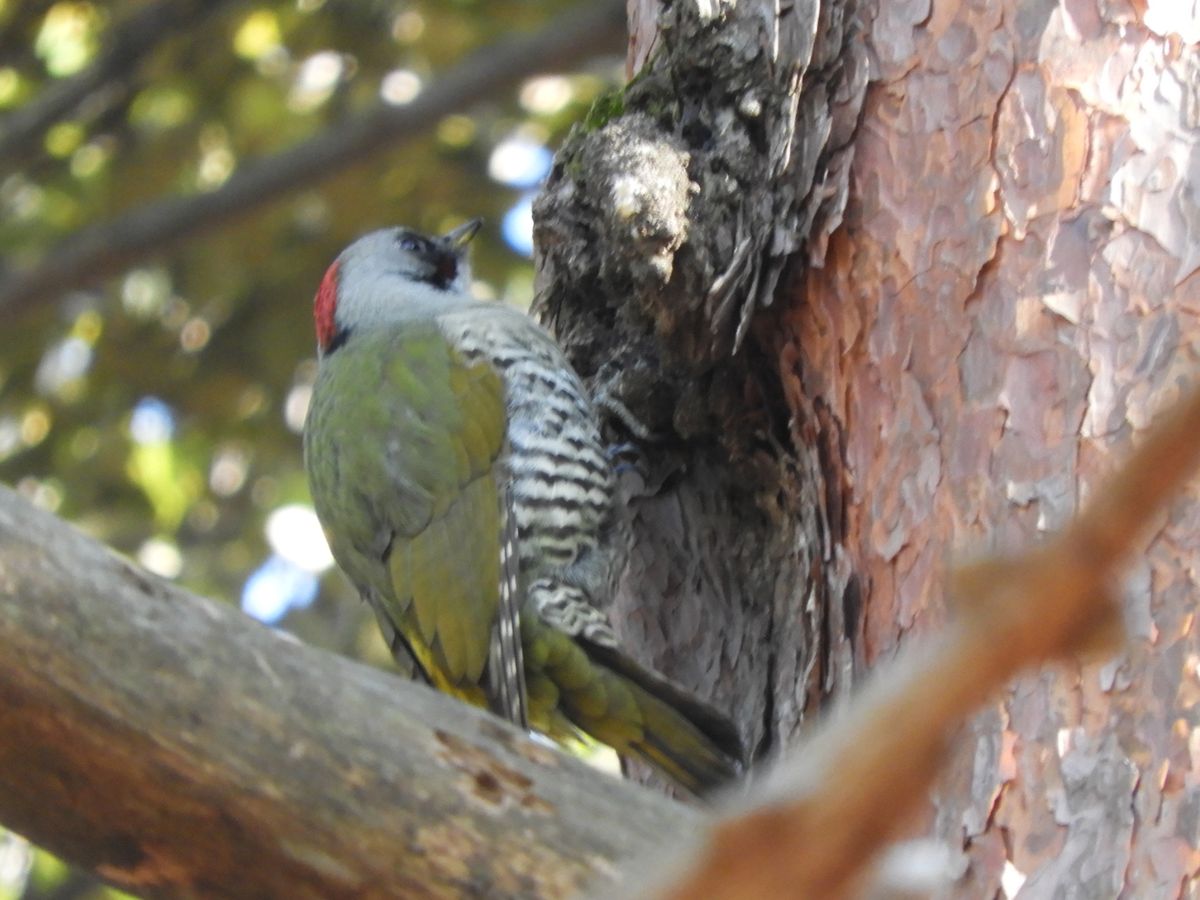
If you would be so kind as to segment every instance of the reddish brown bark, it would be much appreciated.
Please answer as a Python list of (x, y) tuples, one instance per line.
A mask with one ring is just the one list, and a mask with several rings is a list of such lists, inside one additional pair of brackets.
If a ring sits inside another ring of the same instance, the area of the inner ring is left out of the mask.
[[(911, 636), (941, 627), (947, 617), (944, 569), (948, 563), (1034, 541), (1063, 525), (1162, 407), (1196, 378), (1194, 343), (1200, 334), (1199, 51), (1168, 29), (1196, 34), (1196, 14), (1167, 3), (910, 3), (881, 0), (867, 13), (875, 70), (857, 143), (847, 227), (834, 239), (826, 265), (798, 287), (782, 358), (791, 393), (829, 406), (845, 451), (849, 555), (866, 588), (858, 666), (884, 661)], [(1200, 642), (1193, 624), (1200, 512), (1195, 488), (1175, 503), (1127, 581), (1124, 603), (1132, 644), (1118, 658), (1025, 677), (968, 727), (931, 808), (929, 828), (960, 856), (954, 896), (989, 897), (1023, 883), (1030, 896), (1178, 896), (1199, 867), (1196, 768)]]

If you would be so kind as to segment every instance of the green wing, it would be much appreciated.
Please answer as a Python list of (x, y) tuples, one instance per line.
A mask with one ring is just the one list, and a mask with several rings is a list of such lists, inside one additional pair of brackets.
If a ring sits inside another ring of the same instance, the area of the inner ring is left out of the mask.
[(501, 580), (500, 458), (505, 443), (505, 413), (502, 380), (488, 364), (467, 362), (431, 323), (407, 325), (400, 331), (353, 334), (347, 344), (323, 361), (306, 425), (305, 454), (314, 501), (339, 563), (397, 631), (437, 687), (480, 704), (485, 698), (481, 684), (496, 626)]

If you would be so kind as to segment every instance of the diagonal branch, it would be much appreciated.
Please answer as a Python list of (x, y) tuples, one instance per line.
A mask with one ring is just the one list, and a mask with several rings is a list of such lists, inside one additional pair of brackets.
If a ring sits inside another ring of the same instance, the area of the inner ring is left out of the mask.
[(240, 168), (220, 189), (200, 195), (162, 199), (108, 222), (87, 227), (48, 252), (41, 262), (27, 271), (13, 273), (0, 284), (0, 317), (53, 299), (64, 292), (118, 272), (187, 238), (299, 189), (308, 188), (373, 155), (416, 137), (449, 113), (463, 110), (483, 99), (498, 95), (535, 73), (578, 63), (581, 57), (620, 45), (625, 33), (623, 4), (607, 0), (567, 11), (534, 34), (509, 39), (480, 50), (443, 75), (412, 102), (399, 108), (380, 104), (368, 112), (333, 127), (305, 143)]
[(105, 48), (87, 69), (69, 78), (52, 83), (37, 98), (0, 118), (0, 164), (11, 164), (27, 159), (36, 152), (38, 139), (53, 124), (82, 106), (84, 102), (103, 92), (107, 94), (105, 106), (117, 101), (117, 95), (127, 93), (132, 82), (130, 76), (144, 57), (158, 47), (165, 39), (190, 27), (227, 4), (230, 0), (161, 0), (134, 14), (114, 28)]
[(691, 829), (701, 819), (695, 811), (597, 771), (532, 741), (502, 721), (418, 685), (283, 638), (232, 608), (197, 598), (136, 568), (11, 492), (0, 490), (0, 822), (113, 883), (144, 896), (356, 897), (448, 895), (563, 897), (590, 881), (612, 881), (619, 862), (664, 836)]

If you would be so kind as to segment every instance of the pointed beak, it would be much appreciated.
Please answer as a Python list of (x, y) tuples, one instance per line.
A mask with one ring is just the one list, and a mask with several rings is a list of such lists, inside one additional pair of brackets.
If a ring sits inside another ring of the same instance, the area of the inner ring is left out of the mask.
[(445, 235), (441, 239), (447, 246), (456, 251), (460, 249), (473, 238), (483, 224), (483, 220), (479, 218), (474, 218), (452, 230)]

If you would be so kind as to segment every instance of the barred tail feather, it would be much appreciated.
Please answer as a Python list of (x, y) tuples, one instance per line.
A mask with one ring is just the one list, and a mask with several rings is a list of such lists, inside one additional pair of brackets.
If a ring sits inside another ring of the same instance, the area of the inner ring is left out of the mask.
[(662, 772), (683, 787), (698, 795), (704, 795), (737, 778), (744, 769), (745, 751), (736, 727), (728, 717), (680, 686), (613, 649), (591, 645), (585, 648), (593, 661), (624, 681), (640, 714), (641, 725), (640, 734), (631, 734), (615, 748), (641, 759)]
[(553, 578), (540, 578), (529, 587), (527, 604), (532, 614), (521, 622), (526, 662), (539, 699), (533, 724), (545, 729), (548, 709), (560, 710), (577, 728), (622, 754), (641, 758), (693, 793), (703, 794), (740, 775), (745, 756), (738, 730), (729, 718), (687, 690), (622, 653), (617, 638), (602, 611), (591, 605), (580, 588)]
[(641, 759), (661, 771), (678, 784), (695, 794), (702, 796), (732, 781), (741, 774), (742, 765), (739, 759), (730, 755), (676, 711), (639, 689), (638, 704), (644, 715), (644, 732), (641, 738), (630, 743), (628, 749), (632, 755)]

